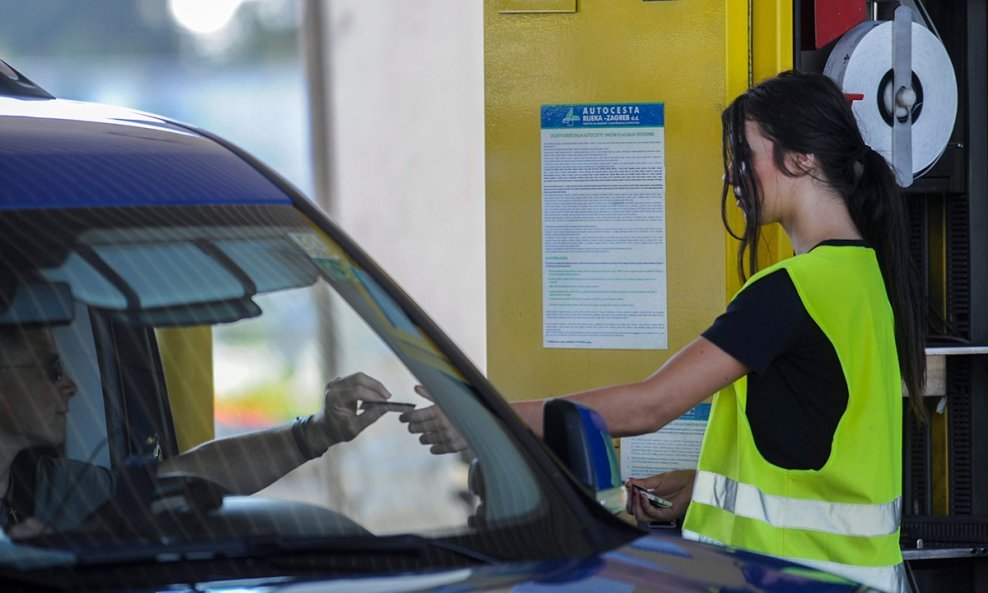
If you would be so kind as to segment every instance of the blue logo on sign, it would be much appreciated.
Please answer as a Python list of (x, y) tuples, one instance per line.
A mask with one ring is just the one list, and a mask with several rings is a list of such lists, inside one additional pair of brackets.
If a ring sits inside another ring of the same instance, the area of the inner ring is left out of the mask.
[(568, 126), (573, 126), (577, 122), (581, 121), (581, 118), (574, 113), (574, 108), (570, 107), (569, 111), (561, 122)]

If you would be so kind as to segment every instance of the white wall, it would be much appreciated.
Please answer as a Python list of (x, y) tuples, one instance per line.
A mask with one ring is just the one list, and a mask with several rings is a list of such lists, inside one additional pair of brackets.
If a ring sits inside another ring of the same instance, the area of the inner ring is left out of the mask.
[(412, 2), (397, 0), (332, 0), (323, 4), (324, 15), (322, 27), (332, 118), (329, 125), (333, 146), (331, 216), (369, 252), (438, 323), (481, 369), (485, 368), (484, 192), (483, 4), (478, 0), (427, 0)]

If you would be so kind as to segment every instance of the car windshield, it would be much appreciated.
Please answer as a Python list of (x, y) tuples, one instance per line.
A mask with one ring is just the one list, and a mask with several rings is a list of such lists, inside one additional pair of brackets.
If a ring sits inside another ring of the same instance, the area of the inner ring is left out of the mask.
[[(3, 502), (3, 525), (13, 547), (96, 551), (141, 540), (155, 545), (274, 538), (281, 543), (412, 535), (430, 538), (466, 538), (482, 549), (484, 534), (523, 532), (550, 515), (540, 479), (502, 422), (489, 410), (471, 382), (400, 305), (390, 282), (366, 267), (306, 215), (289, 205), (227, 205), (39, 210), (6, 213), (0, 223), (2, 282), (0, 289), (0, 393), (5, 407), (4, 448), (15, 453)], [(14, 567), (36, 567), (37, 557), (12, 555), (0, 561)], [(410, 430), (410, 417), (434, 429), (428, 438)], [(195, 464), (178, 463), (192, 451), (202, 454)]]

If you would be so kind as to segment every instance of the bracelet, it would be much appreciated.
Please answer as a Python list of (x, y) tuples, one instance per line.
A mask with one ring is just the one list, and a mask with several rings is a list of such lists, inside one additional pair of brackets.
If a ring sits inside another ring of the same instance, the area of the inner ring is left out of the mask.
[(298, 450), (302, 457), (306, 460), (310, 460), (320, 456), (320, 454), (314, 454), (311, 449), (303, 433), (304, 425), (310, 421), (314, 416), (310, 415), (305, 417), (297, 417), (293, 423), (291, 428), (291, 432)]

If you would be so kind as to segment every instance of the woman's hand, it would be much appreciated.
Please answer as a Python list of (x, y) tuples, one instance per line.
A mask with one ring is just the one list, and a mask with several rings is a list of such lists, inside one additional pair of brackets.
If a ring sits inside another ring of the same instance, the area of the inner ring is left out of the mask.
[[(695, 470), (676, 470), (670, 472), (659, 474), (643, 479), (629, 479), (625, 485), (628, 491), (626, 511), (634, 516), (639, 523), (655, 521), (667, 522), (683, 518), (690, 503), (695, 475)], [(637, 484), (672, 503), (672, 507), (666, 508), (657, 508), (651, 505), (645, 495), (634, 488), (632, 484)]]
[[(468, 449), (469, 445), (450, 422), (439, 407), (433, 405), (428, 407), (403, 413), (398, 420), (407, 424), (409, 432), (413, 434), (420, 434), (419, 440), (421, 444), (430, 445), (430, 452), (434, 454), (456, 453)], [(434, 401), (430, 393), (421, 385), (416, 385), (415, 392), (430, 401)]]
[(325, 386), (323, 409), (313, 417), (309, 425), (312, 429), (307, 435), (309, 443), (323, 451), (334, 444), (351, 440), (386, 413), (386, 409), (375, 407), (364, 408), (358, 415), (358, 404), (363, 401), (372, 402), (385, 402), (392, 396), (384, 385), (364, 373), (356, 373), (349, 376), (331, 381)]

